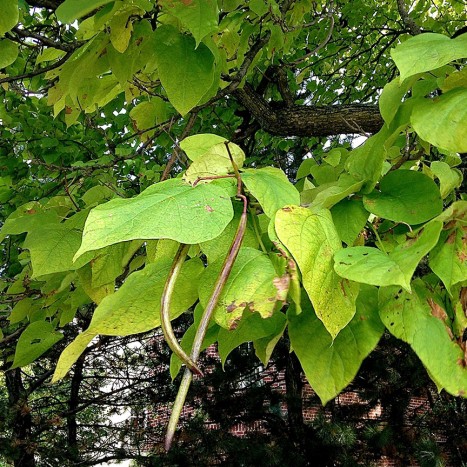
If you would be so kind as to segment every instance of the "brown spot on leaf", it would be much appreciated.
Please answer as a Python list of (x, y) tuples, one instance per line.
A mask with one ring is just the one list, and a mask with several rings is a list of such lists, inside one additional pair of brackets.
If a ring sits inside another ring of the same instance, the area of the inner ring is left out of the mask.
[(433, 299), (429, 298), (428, 301), (429, 306), (430, 304), (431, 311), (433, 316), (441, 320), (441, 321), (445, 321), (448, 317), (447, 314), (443, 308), (436, 303)]
[(449, 236), (446, 241), (446, 243), (451, 244), (453, 244), (455, 242), (456, 234), (457, 234), (455, 230), (454, 232), (452, 232)]
[(214, 211), (212, 207), (208, 205), (205, 205), (205, 210), (208, 212), (212, 212)]
[(462, 287), (460, 293), (460, 302), (465, 315), (467, 316), (467, 287)]
[(285, 207), (281, 209), (285, 212), (291, 212), (292, 210), (292, 208), (290, 207)]
[(427, 301), (431, 309), (431, 312), (434, 317), (442, 321), (445, 326), (447, 332), (451, 339), (455, 339), (453, 333), (451, 329), (448, 325), (448, 316), (445, 310), (434, 301), (433, 299), (429, 298)]
[(27, 211), (26, 209), (26, 214), (31, 215), (36, 214), (37, 211), (34, 209), (28, 209)]
[(290, 276), (287, 272), (283, 276), (279, 277), (275, 277), (273, 280), (273, 284), (277, 290), (275, 300), (281, 301), (285, 301), (286, 300), (290, 284)]
[(226, 309), (227, 313), (231, 313), (237, 309), (238, 307), (235, 302), (234, 300), (233, 302), (226, 307)]
[(71, 114), (73, 110), (72, 109), (71, 107), (67, 106), (65, 106), (65, 114), (69, 115), (70, 114)]

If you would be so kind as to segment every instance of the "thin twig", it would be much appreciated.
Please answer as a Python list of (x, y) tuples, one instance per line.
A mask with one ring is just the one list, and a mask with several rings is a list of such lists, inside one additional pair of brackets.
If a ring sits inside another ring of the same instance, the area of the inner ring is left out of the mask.
[[(164, 181), (168, 176), (175, 162), (179, 158), (179, 154), (180, 148), (177, 142), (175, 146), (172, 154), (165, 168), (161, 177), (160, 181)], [(197, 112), (192, 112), (179, 140), (183, 140), (190, 132), (194, 125), (197, 116)]]
[(0, 79), (0, 84), (5, 83), (12, 82), (24, 79), (28, 79), (47, 72), (58, 68), (65, 63), (72, 54), (72, 52), (67, 52), (61, 59), (54, 63), (50, 65), (31, 72), (19, 75), (6, 77)]

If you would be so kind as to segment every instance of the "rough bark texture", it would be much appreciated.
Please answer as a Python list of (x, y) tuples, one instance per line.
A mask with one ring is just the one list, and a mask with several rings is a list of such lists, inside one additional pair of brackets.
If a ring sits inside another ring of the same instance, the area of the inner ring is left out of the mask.
[(237, 89), (234, 93), (239, 102), (249, 111), (264, 131), (277, 136), (300, 136), (304, 137), (323, 136), (357, 133), (375, 133), (383, 126), (383, 120), (376, 105), (359, 104), (341, 105), (322, 107), (301, 105), (278, 107), (267, 102), (263, 98), (247, 85), (241, 89)]
[(293, 441), (298, 445), (300, 445), (303, 438), (304, 427), (303, 408), (302, 390), (303, 384), (301, 377), (301, 366), (295, 354), (293, 353), (289, 353), (286, 360), (285, 377), (286, 389), (287, 415), (289, 428)]
[(34, 450), (35, 447), (31, 440), (32, 420), (26, 392), (22, 381), (20, 368), (17, 368), (12, 370), (5, 372), (5, 382), (9, 397), (9, 406), (12, 413), (12, 435), (11, 444), (14, 449), (14, 467), (35, 467)]

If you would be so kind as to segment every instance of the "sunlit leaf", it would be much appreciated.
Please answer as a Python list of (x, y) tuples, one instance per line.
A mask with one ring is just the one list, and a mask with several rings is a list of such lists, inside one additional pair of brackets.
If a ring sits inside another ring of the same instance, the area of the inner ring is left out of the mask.
[(197, 243), (214, 238), (220, 234), (233, 217), (232, 205), (228, 194), (218, 186), (210, 184), (199, 185), (193, 188), (177, 178), (152, 186), (136, 197), (131, 199), (114, 199), (93, 209), (88, 216), (83, 234), (83, 241), (75, 259), (88, 251), (99, 249), (112, 244), (135, 239), (149, 239), (168, 238), (183, 243)]

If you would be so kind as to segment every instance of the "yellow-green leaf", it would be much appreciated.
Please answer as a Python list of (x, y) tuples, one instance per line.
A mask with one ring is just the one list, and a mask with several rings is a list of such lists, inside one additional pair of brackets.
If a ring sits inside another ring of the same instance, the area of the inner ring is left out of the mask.
[(333, 338), (349, 323), (355, 313), (355, 303), (358, 293), (358, 285), (338, 276), (333, 269), (333, 255), (342, 248), (341, 242), (334, 226), (330, 212), (324, 209), (315, 213), (308, 209), (295, 206), (288, 206), (276, 212), (275, 229), (280, 240), (290, 252), (296, 261), (301, 272), (303, 285), (309, 297), (317, 315)]

